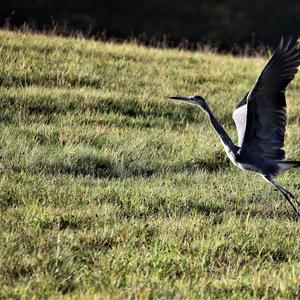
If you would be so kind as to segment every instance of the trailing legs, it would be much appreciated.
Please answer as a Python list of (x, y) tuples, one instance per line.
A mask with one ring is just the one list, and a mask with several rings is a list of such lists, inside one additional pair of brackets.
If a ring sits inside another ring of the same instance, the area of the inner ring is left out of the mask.
[(295, 206), (292, 202), (291, 199), (293, 199), (300, 208), (300, 204), (299, 201), (297, 201), (292, 193), (291, 193), (283, 187), (277, 183), (275, 181), (271, 175), (264, 175), (264, 178), (270, 183), (278, 190), (283, 194), (286, 200), (287, 200), (294, 210), (298, 218), (299, 216), (299, 215), (298, 211)]

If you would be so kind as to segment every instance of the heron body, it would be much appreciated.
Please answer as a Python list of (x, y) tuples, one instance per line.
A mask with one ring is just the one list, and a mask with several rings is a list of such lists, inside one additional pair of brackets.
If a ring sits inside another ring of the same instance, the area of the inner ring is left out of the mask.
[(235, 145), (224, 129), (217, 120), (204, 99), (200, 96), (183, 97), (183, 96), (170, 97), (171, 99), (180, 100), (196, 105), (202, 109), (207, 115), (212, 126), (218, 135), (230, 160), (241, 169), (253, 171), (259, 173), (263, 178), (274, 186), (281, 192), (297, 214), (298, 212), (294, 203), (300, 206), (300, 204), (290, 192), (276, 182), (274, 178), (281, 173), (286, 170), (300, 166), (300, 161), (285, 161), (285, 152), (283, 149), (286, 124), (286, 106), (285, 91), (287, 86), (293, 79), (300, 64), (300, 49), (290, 40), (285, 44), (282, 38), (279, 46), (257, 79), (254, 85), (237, 106), (233, 113), (233, 119), (236, 125), (238, 136), (238, 145)]

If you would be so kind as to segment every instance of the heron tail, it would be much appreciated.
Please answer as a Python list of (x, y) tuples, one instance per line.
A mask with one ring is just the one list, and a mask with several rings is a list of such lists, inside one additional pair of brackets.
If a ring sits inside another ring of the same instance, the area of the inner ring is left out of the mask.
[(283, 161), (279, 162), (279, 167), (280, 165), (281, 172), (288, 170), (292, 168), (295, 168), (300, 167), (300, 161)]

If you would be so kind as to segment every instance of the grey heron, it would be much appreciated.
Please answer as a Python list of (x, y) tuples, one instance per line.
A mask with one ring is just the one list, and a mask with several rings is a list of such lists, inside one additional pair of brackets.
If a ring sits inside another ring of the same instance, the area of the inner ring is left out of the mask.
[(233, 119), (235, 123), (238, 135), (238, 145), (235, 145), (224, 129), (219, 123), (203, 97), (199, 96), (182, 97), (184, 96), (169, 97), (172, 99), (181, 100), (200, 107), (207, 115), (212, 126), (218, 135), (225, 149), (227, 155), (232, 162), (241, 169), (253, 171), (259, 173), (268, 182), (283, 194), (285, 198), (299, 217), (296, 205), (300, 206), (300, 204), (290, 192), (282, 186), (277, 183), (274, 178), (284, 171), (300, 166), (300, 161), (285, 161), (284, 141), (286, 122), (286, 105), (285, 92), (286, 88), (296, 75), (297, 69), (300, 64), (300, 50), (294, 42), (290, 38), (286, 43), (282, 38), (275, 52), (258, 77), (254, 85), (240, 102), (237, 106), (233, 113)]

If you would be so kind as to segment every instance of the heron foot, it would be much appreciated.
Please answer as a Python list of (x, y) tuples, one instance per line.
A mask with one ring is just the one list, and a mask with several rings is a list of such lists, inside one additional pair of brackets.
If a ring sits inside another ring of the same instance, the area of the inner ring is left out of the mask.
[(294, 216), (294, 221), (298, 222), (299, 220), (300, 222), (300, 217), (299, 213), (296, 213)]

